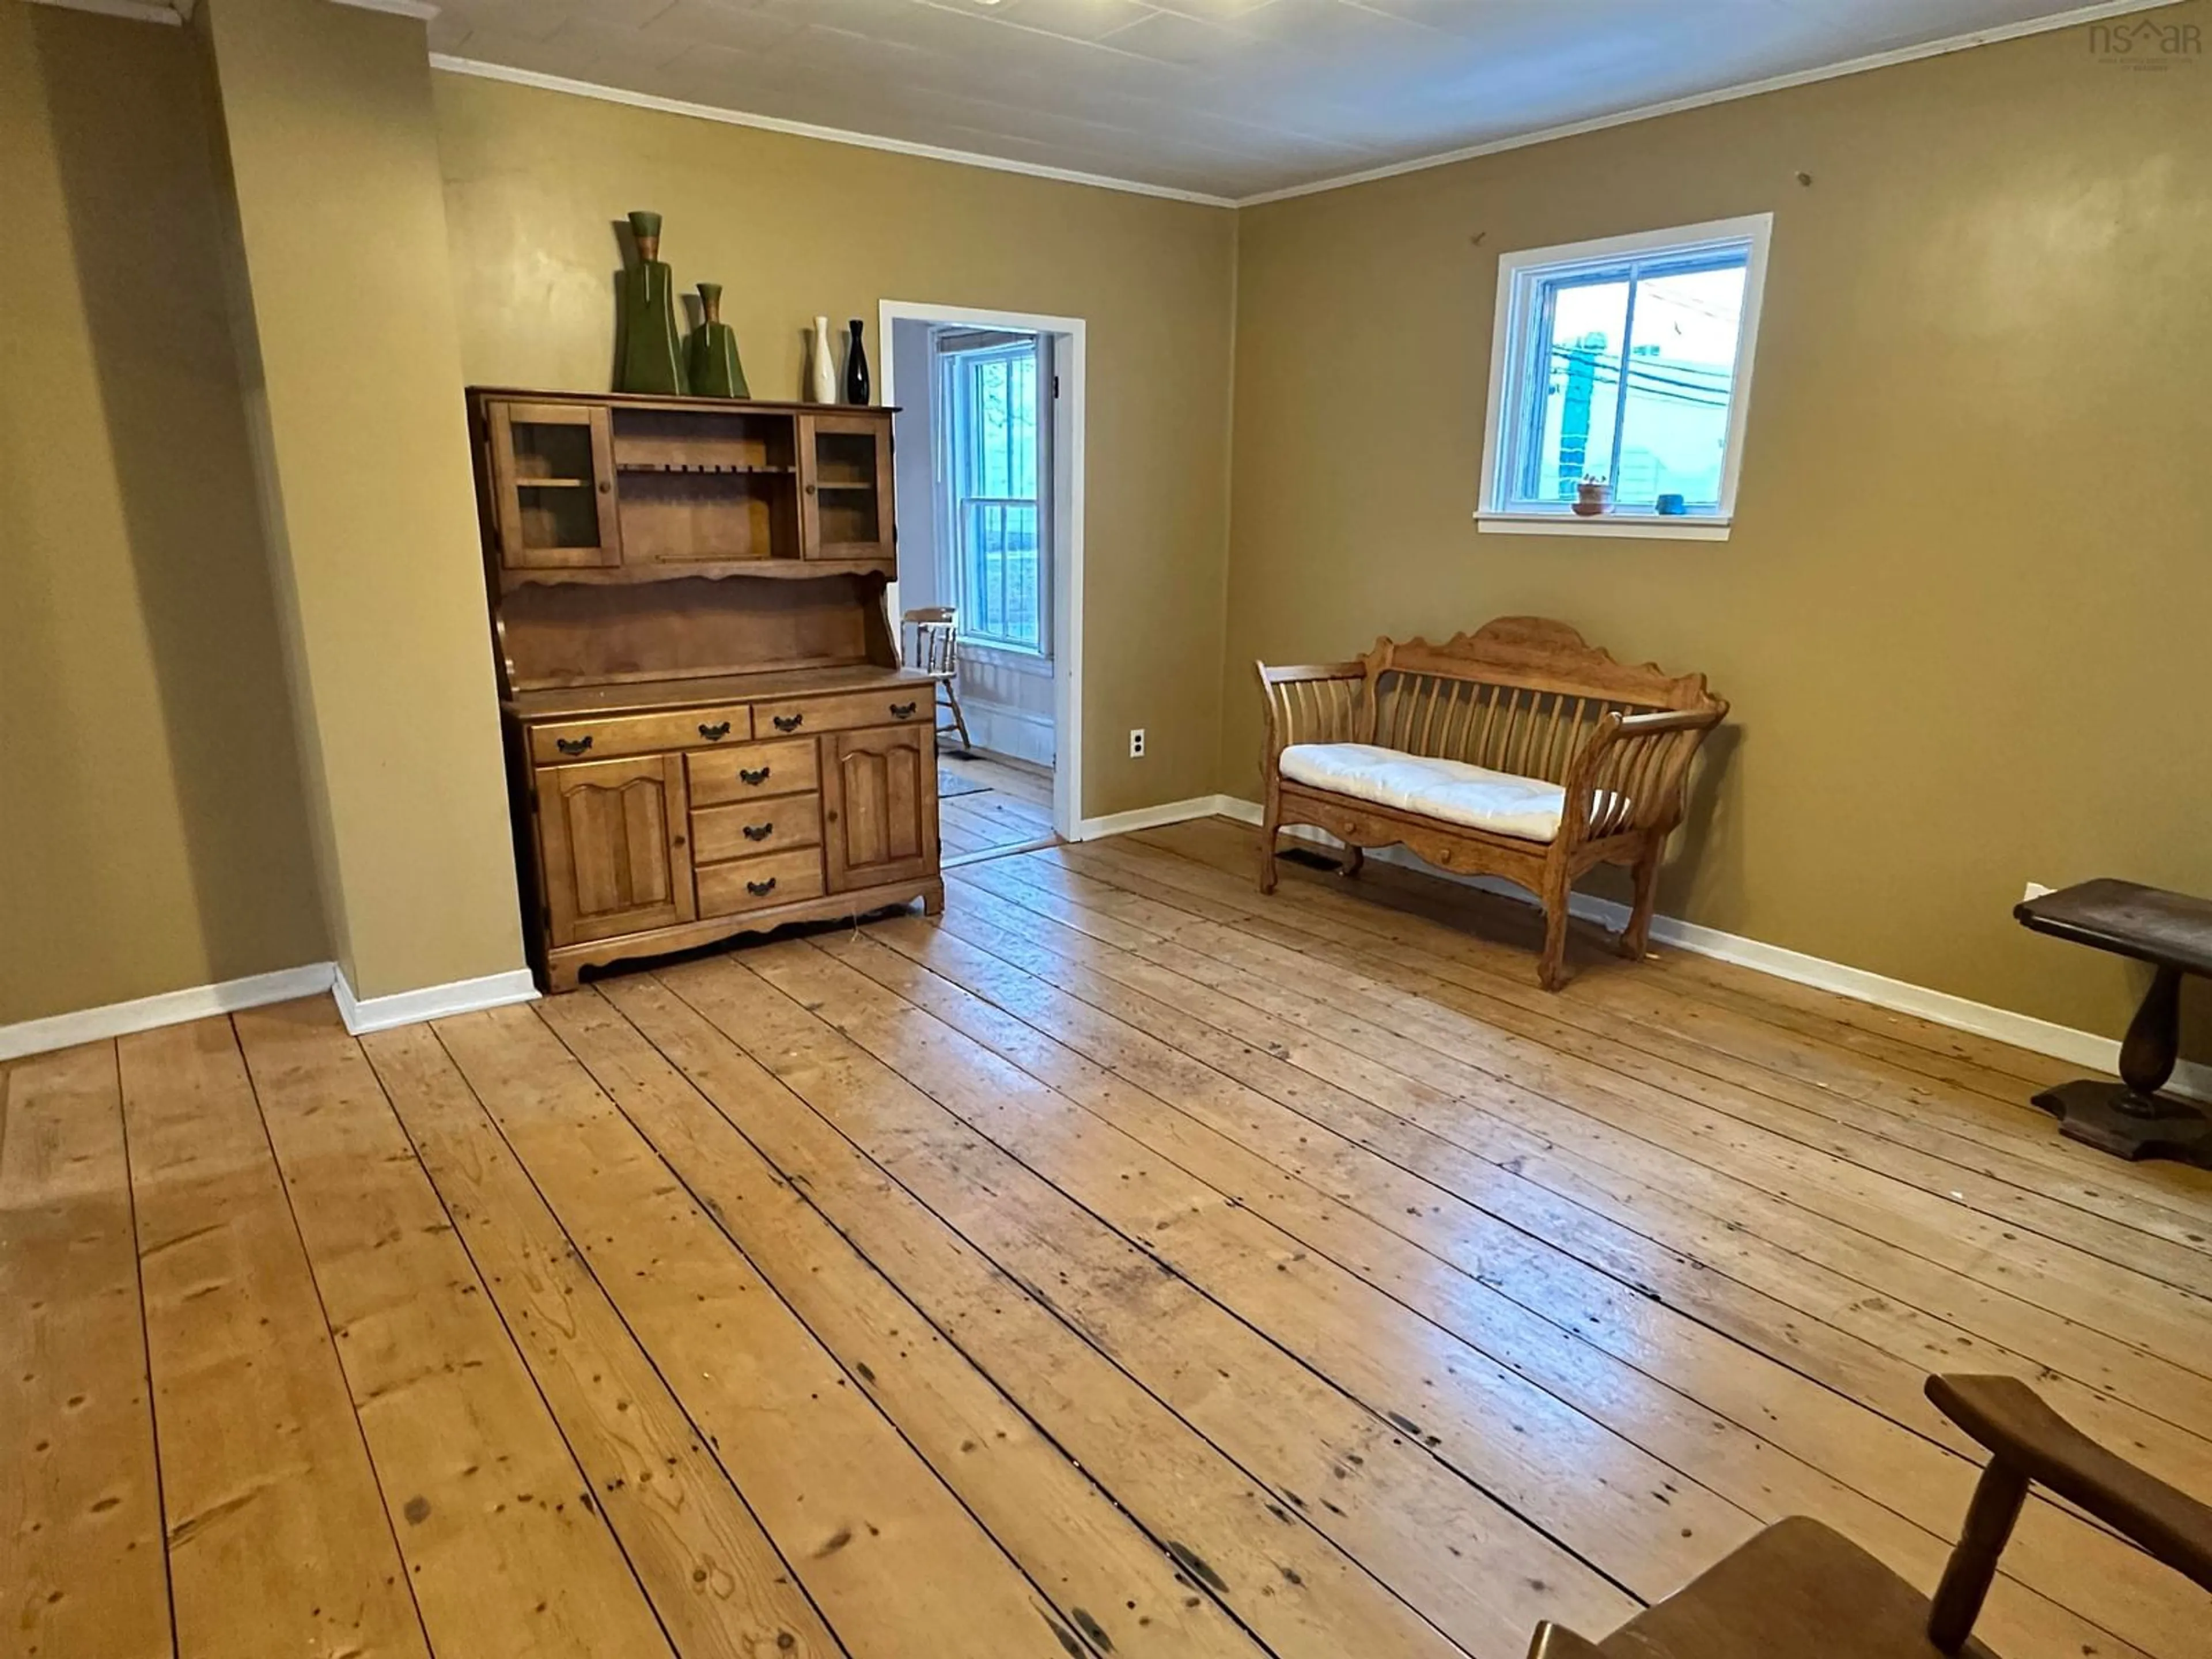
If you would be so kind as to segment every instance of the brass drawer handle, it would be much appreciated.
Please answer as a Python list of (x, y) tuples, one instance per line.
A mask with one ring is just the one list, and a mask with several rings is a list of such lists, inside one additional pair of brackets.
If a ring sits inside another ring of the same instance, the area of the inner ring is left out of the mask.
[(709, 741), (718, 741), (726, 737), (732, 729), (732, 722), (726, 720), (715, 725), (710, 726), (701, 722), (697, 728), (700, 737)]
[(753, 825), (742, 826), (742, 832), (746, 840), (757, 842), (765, 839), (774, 832), (773, 820)]
[(777, 884), (777, 878), (771, 877), (763, 881), (747, 880), (745, 886), (749, 894), (757, 896), (763, 896), (773, 891)]
[(788, 732), (797, 730), (803, 723), (805, 714), (801, 713), (787, 715), (778, 715), (772, 717), (772, 722), (779, 731)]
[(911, 717), (915, 713), (918, 706), (916, 702), (911, 701), (890, 704), (890, 711), (895, 718), (902, 720)]
[(574, 757), (580, 755), (592, 748), (593, 738), (590, 733), (580, 738), (573, 739), (556, 738), (556, 748), (562, 754)]
[(750, 786), (757, 786), (765, 782), (769, 777), (771, 769), (769, 766), (765, 765), (755, 769), (739, 769), (738, 775), (741, 781)]

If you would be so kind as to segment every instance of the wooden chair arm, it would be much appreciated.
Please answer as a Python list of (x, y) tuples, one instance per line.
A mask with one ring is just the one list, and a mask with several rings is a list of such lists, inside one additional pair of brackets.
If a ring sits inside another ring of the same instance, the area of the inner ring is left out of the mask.
[[(1926, 1395), (1944, 1414), (1991, 1452), (1929, 1612), (1927, 1632), (1931, 1645), (1946, 1655), (1962, 1654), (2032, 1482), (2039, 1482), (2121, 1532), (2155, 1559), (2212, 1589), (2212, 1506), (2197, 1501), (2106, 1449), (2060, 1417), (2027, 1383), (2008, 1376), (1931, 1376), (1925, 1383)], [(1604, 1659), (1602, 1650), (1548, 1622), (1539, 1625), (1528, 1659)]]
[(1354, 741), (1358, 739), (1361, 712), (1367, 693), (1367, 665), (1358, 659), (1319, 665), (1274, 665), (1255, 662), (1267, 714), (1266, 762), (1270, 769), (1282, 749), (1293, 744)]
[(1604, 715), (1568, 767), (1564, 781), (1567, 806), (1561, 832), (1571, 842), (1594, 841), (1624, 833), (1670, 830), (1680, 818), (1683, 787), (1690, 762), (1705, 733), (1718, 725), (1727, 713), (1725, 704), (1712, 709), (1623, 714), (1615, 710)]
[(1991, 1452), (1994, 1457), (2112, 1526), (2158, 1559), (2212, 1590), (2212, 1509), (2105, 1448), (2057, 1414), (2025, 1382), (2006, 1376), (1935, 1376), (1927, 1380), (1925, 1393), (1943, 1413)]

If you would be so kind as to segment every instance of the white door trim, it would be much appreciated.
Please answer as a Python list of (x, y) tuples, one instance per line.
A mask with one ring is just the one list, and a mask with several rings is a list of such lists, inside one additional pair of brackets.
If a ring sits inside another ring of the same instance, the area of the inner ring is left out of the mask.
[(1054, 369), (1061, 378), (1060, 395), (1054, 404), (1052, 572), (1055, 749), (1053, 819), (1055, 834), (1076, 840), (1081, 823), (1083, 590), (1087, 363), (1086, 322), (1081, 318), (886, 299), (879, 301), (878, 347), (883, 403), (895, 406), (893, 328), (896, 321), (981, 325), (1056, 336)]

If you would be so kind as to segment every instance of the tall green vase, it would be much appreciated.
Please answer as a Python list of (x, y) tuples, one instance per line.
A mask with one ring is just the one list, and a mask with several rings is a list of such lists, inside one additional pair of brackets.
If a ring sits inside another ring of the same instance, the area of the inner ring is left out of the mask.
[(732, 326), (720, 320), (720, 284), (702, 282), (698, 286), (702, 320), (690, 341), (690, 380), (694, 396), (745, 398), (750, 395)]
[(679, 346), (676, 302), (670, 266), (658, 258), (662, 219), (658, 212), (634, 211), (629, 215), (639, 255), (637, 264), (625, 271), (623, 308), (623, 344), (618, 391), (635, 393), (681, 394), (688, 390), (684, 360)]

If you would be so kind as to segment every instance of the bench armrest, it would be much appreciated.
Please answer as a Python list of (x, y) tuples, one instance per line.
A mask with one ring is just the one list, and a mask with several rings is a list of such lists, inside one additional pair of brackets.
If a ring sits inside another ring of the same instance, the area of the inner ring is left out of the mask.
[(1577, 842), (1594, 841), (1624, 833), (1670, 830), (1680, 818), (1683, 788), (1690, 763), (1705, 733), (1719, 724), (1728, 712), (1724, 703), (1717, 708), (1634, 714), (1607, 714), (1569, 766), (1564, 781), (1568, 801), (1562, 834)]
[(1623, 716), (1619, 723), (1621, 737), (1629, 738), (1683, 732), (1705, 732), (1717, 726), (1723, 717), (1725, 710), (1662, 712)]
[(1267, 719), (1265, 763), (1270, 773), (1282, 749), (1293, 744), (1359, 741), (1363, 711), (1366, 704), (1367, 666), (1360, 660), (1329, 664), (1273, 666), (1261, 662), (1255, 665), (1261, 689)]
[(2023, 1381), (2006, 1376), (1935, 1376), (1925, 1383), (1928, 1397), (1952, 1420), (2004, 1463), (2112, 1527), (2158, 1559), (2212, 1590), (2212, 1508), (2108, 1450), (2060, 1416)]

